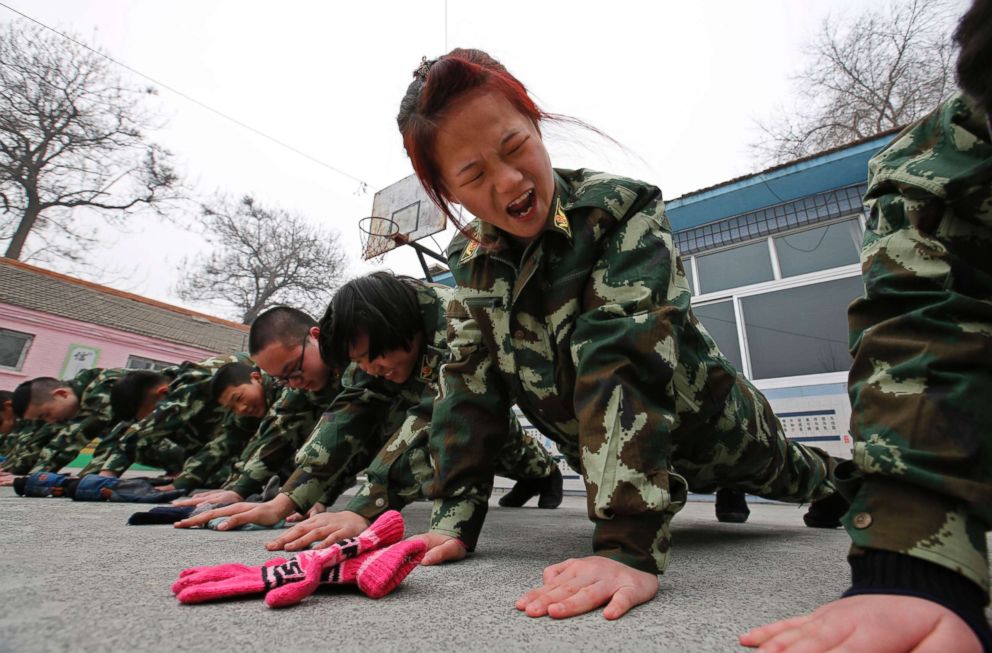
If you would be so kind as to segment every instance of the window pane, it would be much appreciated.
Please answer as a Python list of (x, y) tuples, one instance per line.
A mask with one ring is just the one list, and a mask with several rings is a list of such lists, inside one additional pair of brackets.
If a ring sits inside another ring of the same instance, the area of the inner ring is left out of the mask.
[(859, 221), (854, 219), (775, 238), (775, 243), (781, 270), (783, 276), (791, 276), (858, 263), (860, 246), (863, 237)]
[(688, 284), (691, 292), (694, 296), (695, 292), (694, 280), (691, 261), (691, 257), (683, 257), (682, 260), (684, 271), (687, 278)]
[(0, 331), (0, 367), (19, 369), (23, 352), (31, 340), (31, 335), (8, 331)]
[(742, 298), (741, 305), (750, 355), (753, 378), (759, 379), (844, 371), (849, 369), (852, 359), (848, 352), (847, 307), (853, 300), (863, 295), (865, 289), (859, 276)]
[(729, 300), (693, 307), (693, 312), (717, 344), (724, 355), (735, 367), (739, 371), (743, 370), (737, 328), (732, 301)]
[(160, 371), (174, 364), (132, 355), (129, 356), (125, 368), (139, 370), (151, 370)]
[(770, 280), (774, 279), (767, 241), (763, 240), (752, 244), (702, 256), (697, 256), (697, 266), (700, 277), (700, 293), (708, 293)]

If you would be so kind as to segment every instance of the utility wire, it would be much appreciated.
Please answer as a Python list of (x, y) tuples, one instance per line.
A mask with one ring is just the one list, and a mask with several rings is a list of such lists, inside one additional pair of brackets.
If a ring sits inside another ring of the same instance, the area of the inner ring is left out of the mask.
[(181, 97), (231, 122), (288, 150), (359, 184), (359, 192), (364, 192), (370, 186), (364, 180), (341, 169), (325, 162), (320, 159), (223, 112), (169, 85), (159, 81), (108, 55), (20, 11), (1, 1), (0, 6), (58, 35), (95, 54), (104, 58), (136, 75)]

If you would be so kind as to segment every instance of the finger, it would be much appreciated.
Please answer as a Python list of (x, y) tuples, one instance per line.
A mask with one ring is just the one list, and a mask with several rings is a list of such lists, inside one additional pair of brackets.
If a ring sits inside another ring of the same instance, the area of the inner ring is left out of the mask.
[(764, 653), (825, 653), (846, 640), (852, 630), (838, 628), (836, 623), (831, 623), (821, 618), (812, 616), (807, 622), (797, 627), (782, 632), (763, 643), (758, 650)]
[[(801, 640), (804, 640), (809, 643), (815, 642), (805, 635), (802, 629), (797, 627), (785, 630), (781, 632), (762, 643), (758, 650), (764, 653), (779, 653), (786, 650), (793, 644)], [(824, 647), (812, 649), (822, 651), (828, 650)], [(821, 647), (824, 644), (819, 643)]]
[(940, 618), (934, 629), (929, 633), (912, 649), (910, 653), (943, 653), (947, 651), (971, 652), (979, 653), (983, 650), (981, 644), (973, 630), (956, 616), (947, 615)]
[(565, 572), (570, 570), (574, 563), (574, 559), (570, 559), (562, 562), (551, 565), (546, 568), (543, 573), (543, 580), (546, 585), (551, 583)]
[(752, 629), (738, 637), (741, 645), (749, 647), (756, 647), (778, 634), (787, 630), (800, 627), (810, 619), (810, 615), (803, 615), (779, 621)]
[(325, 548), (338, 541), (337, 532), (331, 527), (324, 527), (306, 531), (285, 546), (287, 551), (293, 551), (305, 549), (315, 542), (323, 540), (316, 548)]
[[(583, 586), (563, 600), (547, 605), (546, 612), (549, 616), (555, 619), (567, 618), (589, 612), (601, 606), (611, 600), (612, 585), (601, 580), (590, 585)], [(627, 605), (626, 610), (632, 605), (628, 597), (625, 602), (621, 600), (621, 604)], [(628, 587), (621, 590), (631, 591)]]
[(295, 523), (299, 522), (304, 519), (303, 515), (297, 512), (296, 512), (284, 519), (288, 523)]
[(462, 560), (466, 555), (466, 551), (464, 547), (458, 540), (453, 539), (445, 542), (429, 550), (420, 564), (429, 566), (443, 563), (449, 561)]
[(231, 515), (228, 519), (218, 525), (216, 530), (227, 531), (247, 523), (255, 523), (255, 511), (251, 510), (246, 511)]
[(175, 523), (173, 527), (180, 528), (186, 528), (203, 526), (212, 519), (220, 515), (214, 513), (219, 513), (220, 509), (205, 512), (188, 518)]
[[(566, 582), (555, 585), (545, 587), (543, 592), (538, 595), (535, 599), (525, 606), (524, 612), (530, 617), (541, 617), (549, 614), (549, 607), (556, 604), (566, 604), (558, 608), (561, 617), (570, 616), (569, 612), (575, 607), (568, 601), (582, 592), (586, 586), (575, 582)], [(605, 594), (600, 603), (584, 609), (584, 613), (607, 601), (609, 597)]]
[(628, 587), (623, 587), (615, 593), (603, 612), (604, 619), (613, 620), (620, 618), (638, 604), (645, 602), (637, 599), (632, 589)]
[(285, 544), (299, 537), (308, 530), (301, 524), (290, 529), (278, 537), (270, 541), (266, 545), (267, 550), (282, 550)]

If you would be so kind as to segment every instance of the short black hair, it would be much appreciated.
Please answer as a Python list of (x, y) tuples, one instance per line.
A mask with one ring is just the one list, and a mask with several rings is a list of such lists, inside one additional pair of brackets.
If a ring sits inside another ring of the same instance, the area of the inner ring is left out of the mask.
[(972, 6), (962, 18), (954, 34), (954, 39), (960, 48), (957, 64), (957, 74), (959, 83), (962, 89), (977, 100), (987, 114), (992, 113), (992, 47), (992, 0), (975, 0)]
[(8, 390), (0, 390), (0, 406), (5, 403), (12, 400), (13, 396), (13, 392)]
[(336, 292), (320, 325), (319, 343), (321, 356), (328, 364), (343, 369), (351, 362), (347, 351), (360, 334), (366, 334), (369, 342), (368, 359), (373, 359), (386, 352), (401, 348), (408, 351), (415, 337), (423, 330), (421, 313), (417, 296), (417, 287), (422, 283), (409, 277), (400, 277), (384, 270), (348, 281)]
[(288, 347), (298, 345), (306, 336), (311, 327), (317, 326), (317, 321), (303, 311), (287, 306), (277, 306), (262, 313), (253, 321), (250, 327), (248, 344), (250, 355), (255, 355), (274, 342), (278, 342)]
[(38, 377), (19, 384), (13, 393), (12, 400), (13, 411), (18, 418), (23, 418), (26, 411), (31, 404), (42, 405), (50, 399), (50, 393), (57, 388), (66, 387), (71, 387), (68, 382), (51, 377)]
[(210, 386), (211, 395), (214, 401), (218, 401), (227, 388), (243, 385), (251, 382), (252, 373), (257, 369), (251, 365), (239, 361), (235, 361), (221, 366), (215, 373)]
[(136, 370), (127, 373), (116, 381), (111, 390), (111, 408), (115, 419), (121, 421), (131, 421), (136, 418), (138, 411), (150, 392), (155, 388), (161, 385), (170, 383), (170, 378), (162, 373), (152, 370)]

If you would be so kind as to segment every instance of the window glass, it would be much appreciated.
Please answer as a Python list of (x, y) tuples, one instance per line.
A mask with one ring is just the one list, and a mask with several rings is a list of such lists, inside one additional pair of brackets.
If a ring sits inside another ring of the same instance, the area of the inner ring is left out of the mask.
[(782, 276), (786, 277), (858, 263), (862, 234), (860, 223), (857, 219), (853, 219), (774, 238)]
[(724, 355), (739, 371), (743, 369), (736, 322), (732, 300), (728, 300), (692, 307), (693, 312), (717, 344)]
[(689, 287), (692, 294), (695, 294), (695, 289), (693, 273), (691, 261), (691, 257), (682, 257), (683, 268), (686, 275)]
[(864, 291), (860, 276), (847, 278), (741, 298), (741, 306), (749, 350), (753, 378), (758, 379), (847, 371), (852, 361), (848, 348), (847, 307), (853, 300), (862, 296)]
[(127, 369), (146, 370), (161, 370), (174, 365), (175, 364), (137, 356), (129, 356), (126, 365)]
[(774, 279), (767, 241), (762, 240), (751, 244), (697, 257), (697, 266), (700, 279), (700, 292), (704, 294)]
[(20, 370), (22, 366), (24, 357), (33, 338), (31, 335), (14, 331), (0, 329), (0, 367), (15, 369)]

